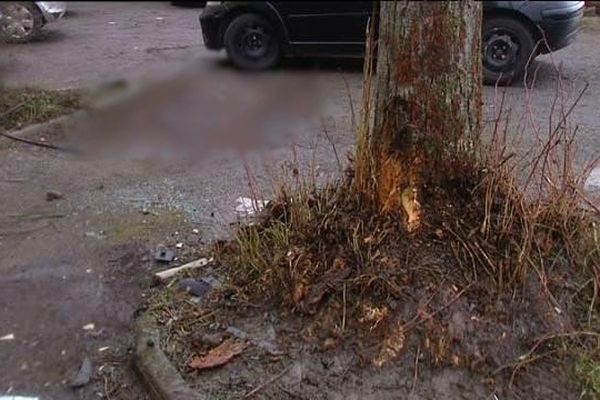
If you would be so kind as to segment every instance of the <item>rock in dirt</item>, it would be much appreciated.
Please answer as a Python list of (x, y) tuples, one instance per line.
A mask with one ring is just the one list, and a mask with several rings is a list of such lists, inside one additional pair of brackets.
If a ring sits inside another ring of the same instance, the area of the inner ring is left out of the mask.
[(76, 376), (70, 384), (71, 388), (78, 388), (82, 387), (86, 385), (90, 382), (92, 371), (92, 365), (91, 360), (87, 357), (85, 357), (79, 370)]
[(189, 364), (190, 368), (199, 370), (215, 368), (223, 365), (229, 362), (236, 356), (242, 353), (247, 346), (246, 343), (229, 339), (218, 346), (210, 350), (206, 356), (202, 357), (194, 357)]
[(61, 193), (57, 191), (47, 191), (46, 194), (46, 200), (49, 201), (59, 200), (64, 198), (64, 194)]
[[(232, 326), (226, 327), (226, 333), (238, 339), (250, 342), (251, 344), (260, 348), (270, 354), (276, 356), (284, 353), (280, 350), (279, 350), (278, 346), (271, 341), (267, 340), (257, 340), (244, 331)], [(273, 333), (270, 335), (272, 340), (275, 340), (275, 334), (273, 328)]]
[(209, 346), (214, 347), (220, 345), (224, 339), (224, 335), (220, 333), (204, 334), (197, 332), (193, 333), (190, 338), (193, 345), (198, 347)]
[(180, 280), (178, 285), (180, 289), (187, 292), (193, 296), (200, 297), (204, 297), (212, 288), (210, 284), (202, 280), (198, 280), (191, 278), (186, 278), (181, 280)]

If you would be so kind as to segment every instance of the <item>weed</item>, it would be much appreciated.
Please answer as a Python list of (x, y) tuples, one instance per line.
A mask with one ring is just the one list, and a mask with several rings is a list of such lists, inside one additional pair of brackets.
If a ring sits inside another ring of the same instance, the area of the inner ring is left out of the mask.
[(12, 112), (0, 121), (0, 129), (8, 130), (15, 129), (31, 124), (43, 122), (69, 113), (82, 107), (81, 95), (78, 91), (72, 90), (46, 90), (30, 88), (16, 89), (11, 89), (0, 87), (0, 116), (12, 110)]
[(582, 385), (583, 389), (581, 397), (583, 399), (596, 399), (600, 397), (600, 361), (597, 357), (595, 358), (589, 354), (582, 354), (577, 360), (575, 364), (575, 373)]

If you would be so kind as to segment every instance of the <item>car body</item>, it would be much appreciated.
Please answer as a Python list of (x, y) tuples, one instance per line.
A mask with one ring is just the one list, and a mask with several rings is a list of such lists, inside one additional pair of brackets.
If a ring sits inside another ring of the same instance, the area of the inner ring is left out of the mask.
[[(229, 55), (239, 67), (252, 68), (252, 63), (240, 63), (232, 44), (227, 47), (227, 32), (243, 15), (248, 26), (248, 15), (260, 16), (253, 23), (258, 26), (264, 24), (262, 31), (258, 30), (248, 36), (249, 44), (253, 37), (266, 38), (264, 32), (269, 31), (277, 40), (268, 42), (277, 47), (278, 57), (272, 57), (272, 63), (257, 63), (257, 68), (271, 67), (281, 57), (309, 56), (326, 57), (364, 57), (366, 25), (369, 19), (378, 9), (372, 1), (305, 1), (239, 2), (234, 1), (214, 2), (209, 1), (199, 18), (205, 45), (208, 49), (219, 50), (225, 47)], [(560, 49), (573, 42), (580, 28), (584, 7), (584, 1), (483, 1), (483, 48), (484, 78), (488, 83), (493, 80), (508, 83), (521, 74), (532, 53), (536, 55)], [(501, 64), (508, 58), (511, 65)]]
[(170, 1), (173, 6), (185, 8), (201, 8), (206, 6), (206, 1)]
[(41, 11), (44, 17), (45, 23), (55, 21), (61, 18), (65, 15), (67, 8), (67, 2), (52, 2), (40, 1), (35, 3)]
[(62, 18), (65, 14), (67, 9), (67, 2), (49, 2), (42, 1), (38, 2), (0, 2), (0, 34), (3, 40), (7, 41), (20, 43), (29, 41), (38, 37), (44, 25)]

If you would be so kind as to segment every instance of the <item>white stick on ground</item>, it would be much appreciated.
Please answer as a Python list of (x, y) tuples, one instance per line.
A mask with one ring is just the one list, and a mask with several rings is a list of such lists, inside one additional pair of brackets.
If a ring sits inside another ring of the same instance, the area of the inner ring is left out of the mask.
[(181, 266), (172, 268), (156, 273), (155, 277), (158, 281), (162, 282), (171, 277), (184, 270), (197, 268), (205, 266), (214, 260), (211, 258), (209, 259), (205, 258), (200, 258), (200, 259), (190, 262)]

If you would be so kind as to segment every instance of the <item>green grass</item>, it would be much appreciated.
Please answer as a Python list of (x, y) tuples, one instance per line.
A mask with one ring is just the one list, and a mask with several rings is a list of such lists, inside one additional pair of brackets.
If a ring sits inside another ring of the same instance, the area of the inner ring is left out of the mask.
[(582, 399), (600, 399), (600, 362), (589, 354), (584, 354), (577, 359), (575, 366), (575, 372), (581, 383), (583, 388)]
[(0, 87), (0, 129), (7, 130), (17, 129), (32, 124), (47, 121), (72, 112), (78, 109), (82, 108), (81, 93), (74, 90), (46, 90), (30, 88), (9, 89)]

